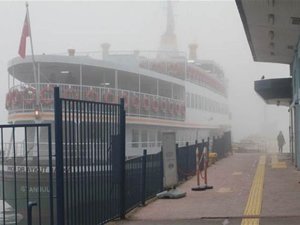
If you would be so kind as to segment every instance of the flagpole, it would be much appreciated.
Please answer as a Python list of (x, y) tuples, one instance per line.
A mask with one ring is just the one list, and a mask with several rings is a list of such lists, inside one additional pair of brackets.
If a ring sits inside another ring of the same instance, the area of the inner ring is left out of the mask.
[(29, 14), (29, 5), (27, 1), (26, 4), (26, 12), (27, 20), (29, 24), (30, 38), (31, 50), (32, 56), (32, 60), (34, 76), (35, 87), (36, 91), (35, 96), (35, 107), (38, 107), (38, 111), (39, 109), (39, 101), (40, 103), (39, 94), (40, 93), (39, 88), (37, 76), (36, 65), (34, 55), (33, 44), (32, 37), (31, 26)]

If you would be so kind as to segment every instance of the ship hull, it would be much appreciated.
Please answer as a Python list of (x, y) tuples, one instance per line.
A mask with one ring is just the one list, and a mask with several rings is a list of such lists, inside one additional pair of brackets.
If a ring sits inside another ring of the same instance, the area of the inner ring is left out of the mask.
[[(38, 175), (38, 173), (30, 172), (28, 174), (16, 171), (16, 173), (6, 171), (4, 174), (4, 178), (0, 173), (0, 197), (14, 209), (17, 216), (18, 224), (27, 224), (27, 206), (28, 202), (36, 202), (38, 206), (34, 206), (32, 213), (33, 224), (38, 223), (40, 219), (43, 225), (50, 225), (51, 206), (50, 197), (50, 184), (52, 182), (53, 195), (56, 196), (55, 191), (56, 187), (55, 176), (55, 172), (53, 175), (53, 181), (50, 183), (49, 175), (49, 168), (42, 167), (41, 171), (45, 172)], [(65, 179), (64, 188), (64, 197), (67, 202), (68, 207), (65, 210), (65, 218), (72, 214), (76, 214), (79, 220), (82, 213), (86, 210), (98, 209), (104, 202), (111, 201), (118, 202), (118, 185), (112, 181), (111, 171), (107, 171), (89, 172), (89, 174), (85, 171), (73, 173), (68, 172), (64, 174)], [(17, 167), (17, 170), (27, 171), (25, 166), (23, 167)], [(53, 197), (53, 205), (55, 205), (56, 198)], [(108, 215), (109, 212), (103, 212), (103, 215)], [(111, 195), (112, 190), (114, 194), (112, 199)], [(11, 219), (15, 221), (15, 215)], [(53, 211), (55, 214), (55, 208), (53, 207)], [(105, 185), (101, 185), (101, 183), (105, 183)]]

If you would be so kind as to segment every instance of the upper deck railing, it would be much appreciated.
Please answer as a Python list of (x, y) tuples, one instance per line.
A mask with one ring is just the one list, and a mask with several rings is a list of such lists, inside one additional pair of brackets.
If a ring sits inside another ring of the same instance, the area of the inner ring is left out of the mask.
[[(42, 112), (53, 112), (54, 108), (53, 99), (54, 101), (53, 88), (56, 86), (60, 87), (61, 96), (65, 98), (78, 99), (90, 101), (98, 101), (110, 103), (117, 103), (121, 97), (125, 99), (125, 105), (127, 116), (147, 117), (172, 120), (185, 120), (185, 101), (160, 96), (137, 92), (112, 88), (92, 86), (86, 86), (52, 83), (47, 83), (37, 84), (32, 83), (32, 84), (13, 86), (6, 95), (6, 108), (10, 114), (29, 112), (32, 112), (37, 109)], [(36, 104), (36, 100), (37, 96), (39, 100), (39, 105)]]

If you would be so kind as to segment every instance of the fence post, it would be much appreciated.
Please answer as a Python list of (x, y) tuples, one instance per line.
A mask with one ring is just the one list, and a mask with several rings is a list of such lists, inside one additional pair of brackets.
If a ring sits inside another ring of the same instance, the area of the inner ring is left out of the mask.
[(37, 203), (35, 202), (28, 202), (27, 211), (27, 215), (28, 225), (32, 225), (32, 210), (33, 206), (37, 206)]
[(57, 212), (57, 224), (60, 225), (64, 225), (65, 218), (64, 217), (64, 178), (63, 157), (63, 153), (62, 132), (63, 129), (62, 124), (62, 100), (60, 99), (59, 92), (59, 87), (55, 87), (54, 90), (54, 98), (55, 120), (55, 137), (56, 143), (55, 147), (56, 161), (56, 200), (57, 208), (56, 206)]
[(218, 155), (218, 153), (216, 149), (216, 140), (214, 135), (212, 138), (212, 149), (215, 153), (216, 151)]
[(208, 136), (207, 141), (207, 152), (211, 151), (210, 150), (210, 138)]
[(185, 161), (185, 172), (186, 170), (185, 176), (185, 180), (189, 179), (188, 178), (188, 173), (190, 172), (189, 168), (190, 170), (189, 165), (189, 153), (190, 149), (189, 144), (190, 143), (186, 142), (186, 148), (187, 146), (186, 150), (186, 154), (184, 154), (186, 158)]
[[(233, 153), (232, 148), (231, 132), (232, 131), (228, 131), (228, 137), (227, 135), (228, 141), (228, 147), (231, 154)], [(293, 158), (293, 153), (292, 156)]]
[(177, 166), (177, 172), (178, 178), (180, 181), (180, 171), (178, 170), (180, 170), (178, 165), (179, 153), (179, 145), (180, 144), (176, 143), (176, 147), (174, 148), (176, 148), (176, 152)]
[(145, 202), (146, 198), (145, 200), (146, 192), (146, 166), (147, 150), (145, 149), (143, 150), (142, 167), (142, 172), (141, 189), (141, 202), (142, 206), (145, 206)]
[(126, 126), (126, 116), (125, 107), (124, 98), (121, 98), (120, 101), (120, 139), (121, 137), (120, 144), (121, 142), (120, 151), (120, 217), (121, 219), (125, 219), (126, 209), (126, 202), (125, 204), (126, 198), (126, 186), (125, 180), (126, 182), (125, 175), (126, 175), (125, 170), (125, 156), (126, 146), (125, 148), (126, 142), (125, 138)]
[(163, 146), (161, 146), (161, 154), (160, 152), (161, 158), (160, 156), (161, 160), (161, 164), (160, 162), (161, 166), (160, 164), (161, 170), (161, 191), (165, 190), (164, 189), (164, 171), (163, 156)]

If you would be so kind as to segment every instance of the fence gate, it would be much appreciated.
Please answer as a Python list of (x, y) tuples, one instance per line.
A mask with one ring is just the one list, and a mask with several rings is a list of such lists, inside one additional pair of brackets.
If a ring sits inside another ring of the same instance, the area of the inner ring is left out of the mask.
[(124, 100), (119, 104), (104, 103), (60, 98), (59, 94), (59, 89), (55, 87), (55, 126), (56, 148), (56, 177), (57, 207), (57, 225), (96, 225), (104, 223), (119, 216), (124, 217), (125, 211), (124, 197), (125, 195), (124, 186), (125, 178), (125, 121)]
[(53, 176), (52, 153), (51, 128), (50, 124), (19, 124), (17, 125), (0, 125), (0, 142), (1, 149), (0, 162), (0, 195), (1, 199), (0, 204), (0, 224), (16, 224), (29, 225), (33, 224), (54, 225), (53, 196)]

